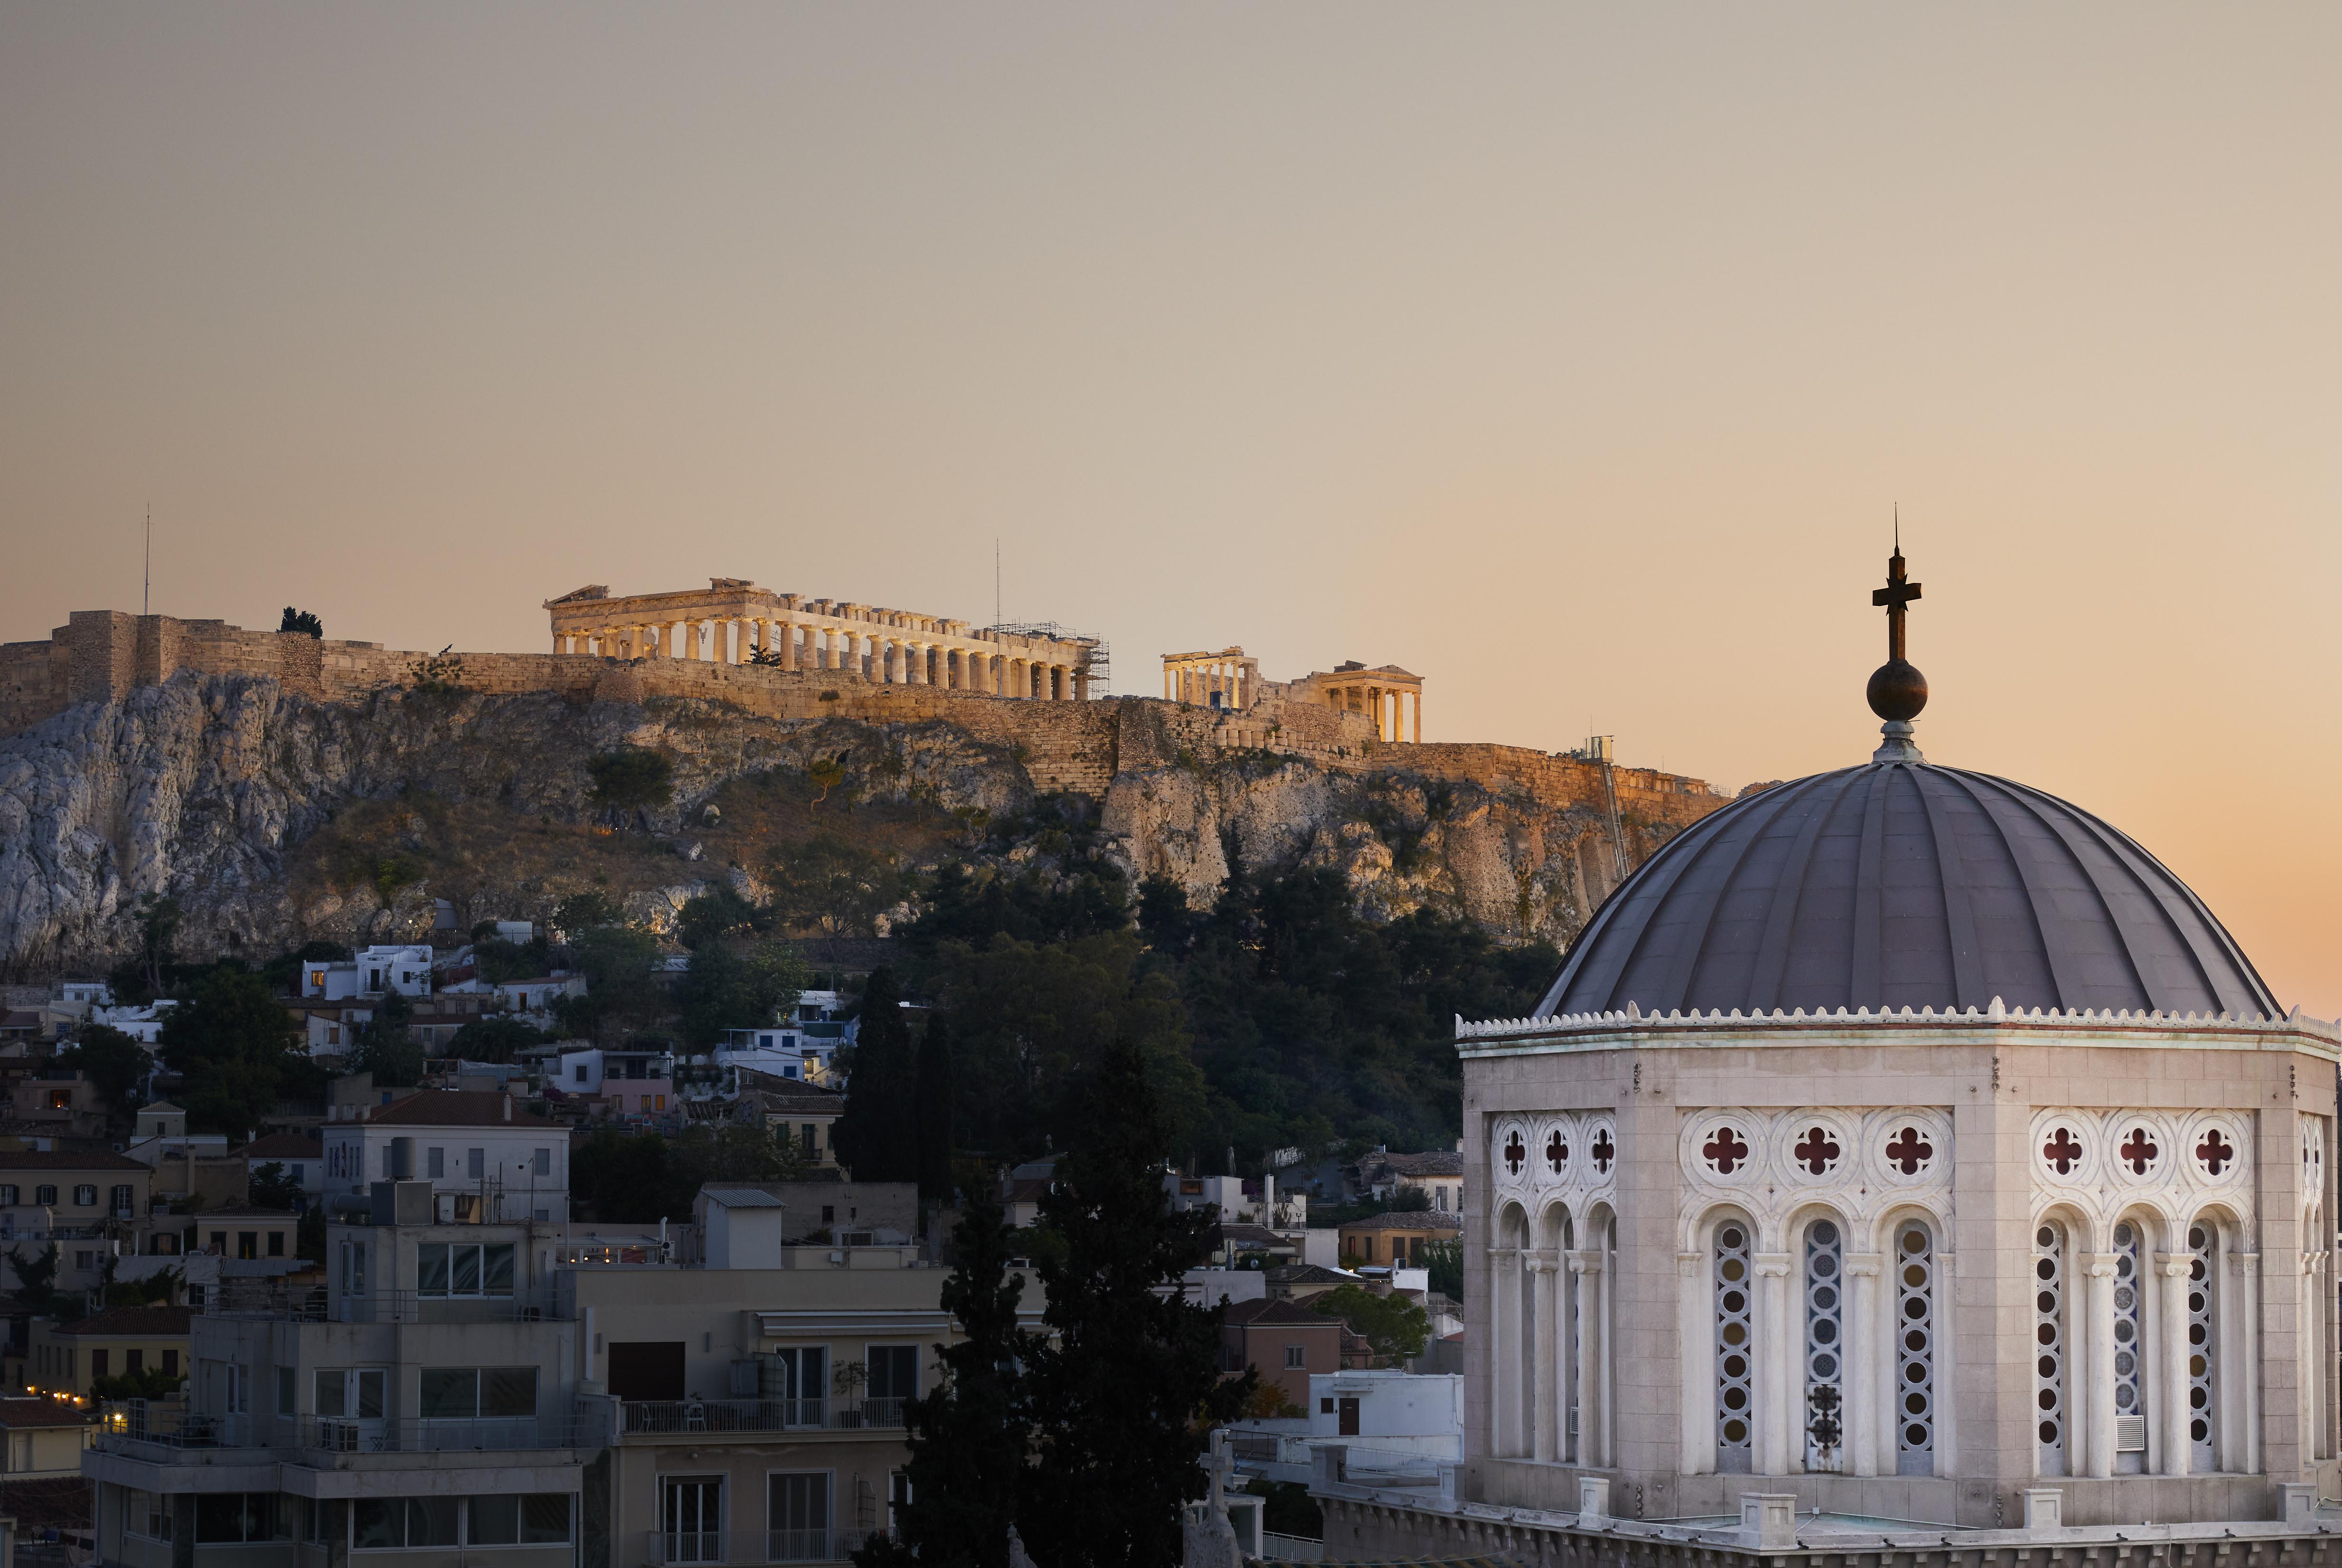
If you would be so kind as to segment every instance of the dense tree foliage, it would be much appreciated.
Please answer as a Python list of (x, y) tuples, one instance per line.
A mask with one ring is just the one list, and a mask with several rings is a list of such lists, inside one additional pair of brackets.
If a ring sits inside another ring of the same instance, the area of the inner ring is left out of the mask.
[(909, 1503), (897, 1513), (893, 1538), (875, 1538), (854, 1555), (862, 1568), (1008, 1568), (1008, 1537), (1024, 1483), (1032, 1429), (1023, 1371), (1035, 1353), (1034, 1337), (1017, 1325), (1024, 1279), (1009, 1271), (1009, 1260), (1027, 1243), (1006, 1225), (998, 1199), (987, 1189), (978, 1189), (952, 1233), (955, 1266), (941, 1286), (941, 1305), (957, 1320), (963, 1337), (936, 1349), (944, 1375), (928, 1393), (911, 1401), (906, 1409)]
[(1062, 1243), (1037, 1255), (1051, 1338), (1033, 1348), (1030, 1378), (1036, 1463), (1025, 1472), (1019, 1530), (1036, 1562), (1046, 1568), (1099, 1563), (1164, 1568), (1181, 1560), (1178, 1505), (1206, 1489), (1196, 1459), (1204, 1446), (1203, 1426), (1235, 1417), (1253, 1393), (1257, 1373), (1223, 1381), (1217, 1371), (1220, 1313), (1159, 1288), (1207, 1259), (1216, 1220), (1206, 1212), (1171, 1210), (1161, 1180), (1174, 1130), (1151, 1085), (1150, 1064), (1132, 1040), (1111, 1036), (1084, 1081), (1067, 1151), (1041, 1204), (1041, 1222)]
[(117, 1113), (132, 1110), (138, 1085), (147, 1070), (150, 1060), (144, 1046), (125, 1033), (102, 1024), (83, 1026), (74, 1045), (57, 1054), (57, 1066), (81, 1071), (111, 1110)]
[(803, 1174), (801, 1152), (760, 1125), (710, 1126), (698, 1124), (671, 1140), (655, 1133), (630, 1134), (606, 1125), (575, 1150), (572, 1161), (572, 1192), (596, 1221), (618, 1223), (655, 1223), (661, 1219), (687, 1220), (699, 1188), (707, 1182), (787, 1181)]
[(295, 634), (322, 639), (322, 619), (313, 612), (300, 610), (293, 606), (285, 606), (278, 629), (280, 634)]
[(707, 939), (692, 953), (687, 971), (677, 978), (672, 992), (683, 1038), (692, 1045), (706, 1046), (722, 1042), (727, 1030), (754, 1028), (771, 1024), (781, 1009), (793, 1005), (808, 976), (805, 963), (793, 949), (766, 942), (739, 946), (727, 937)]
[(636, 812), (666, 804), (673, 795), (673, 762), (663, 754), (643, 748), (626, 747), (594, 758), (587, 765), (592, 781), (591, 797), (596, 804), (620, 816), (630, 817)]
[(1388, 1366), (1421, 1353), (1428, 1336), (1428, 1316), (1421, 1306), (1401, 1294), (1377, 1295), (1356, 1284), (1347, 1283), (1309, 1297), (1306, 1303), (1314, 1311), (1344, 1320), (1351, 1331), (1366, 1338), (1375, 1353)]
[(187, 987), (185, 1000), (164, 1014), (158, 1053), (164, 1064), (184, 1078), (181, 1101), (188, 1113), (190, 1130), (222, 1132), (239, 1139), (259, 1126), (282, 1096), (315, 1092), (319, 1074), (307, 1055), (299, 1026), (260, 975), (225, 963), (203, 974)]
[(917, 1064), (893, 969), (882, 966), (870, 974), (862, 998), (856, 1040), (847, 1058), (851, 1086), (846, 1104), (832, 1131), (836, 1156), (859, 1182), (916, 1182), (919, 1169), (916, 1117)]
[(546, 1037), (540, 1029), (509, 1014), (486, 1014), (460, 1025), (450, 1041), (447, 1054), (457, 1059), (478, 1063), (501, 1064), (512, 1062), (519, 1050), (544, 1043)]

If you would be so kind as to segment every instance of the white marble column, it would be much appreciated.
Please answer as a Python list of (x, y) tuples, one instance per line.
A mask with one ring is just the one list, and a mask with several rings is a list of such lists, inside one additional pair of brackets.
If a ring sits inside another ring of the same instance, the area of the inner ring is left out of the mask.
[(1554, 1331), (1556, 1261), (1540, 1253), (1531, 1253), (1525, 1261), (1530, 1287), (1531, 1332), (1527, 1337), (1521, 1383), (1526, 1397), (1532, 1430), (1531, 1457), (1548, 1463), (1556, 1457), (1556, 1430), (1549, 1389), (1551, 1362), (1557, 1339)]
[(2094, 1254), (2077, 1258), (2087, 1278), (2088, 1329), (2087, 1355), (2087, 1398), (2083, 1403), (2087, 1451), (2087, 1474), (2095, 1478), (2113, 1475), (2115, 1456), (2114, 1284), (2117, 1259), (2108, 1254)]
[(2190, 1253), (2155, 1253), (2153, 1268), (2158, 1282), (2157, 1343), (2161, 1368), (2158, 1422), (2161, 1432), (2161, 1473), (2175, 1476), (2187, 1475), (2191, 1466), (2191, 1450), (2187, 1333), (2187, 1283), (2193, 1262)]
[(1578, 1406), (1577, 1463), (1588, 1467), (1600, 1467), (1611, 1463), (1606, 1440), (1608, 1392), (1600, 1353), (1606, 1335), (1603, 1282), (1604, 1253), (1596, 1247), (1572, 1252), (1569, 1261), (1577, 1311), (1575, 1382)]
[(1490, 1347), (1488, 1365), (1491, 1390), (1489, 1438), (1491, 1452), (1497, 1456), (1511, 1456), (1517, 1416), (1520, 1333), (1517, 1320), (1519, 1252), (1516, 1248), (1488, 1248)]
[(2257, 1290), (2259, 1254), (2229, 1251), (2226, 1257), (2227, 1267), (2217, 1304), (2222, 1363), (2215, 1381), (2222, 1398), (2224, 1424), (2218, 1455), (2223, 1471), (2258, 1473), (2259, 1355)]
[(1877, 1253), (1847, 1253), (1844, 1260), (1847, 1312), (1840, 1360), (1844, 1373), (1842, 1453), (1851, 1461), (1852, 1473), (1861, 1478), (1880, 1474), (1878, 1374), (1882, 1341), (1890, 1338), (1878, 1319), (1879, 1283), (1884, 1259)]
[(1755, 1352), (1756, 1438), (1752, 1465), (1757, 1474), (1775, 1475), (1789, 1473), (1789, 1443), (1796, 1403), (1788, 1344), (1787, 1279), (1793, 1259), (1787, 1252), (1754, 1253), (1752, 1263), (1757, 1284), (1755, 1317)]

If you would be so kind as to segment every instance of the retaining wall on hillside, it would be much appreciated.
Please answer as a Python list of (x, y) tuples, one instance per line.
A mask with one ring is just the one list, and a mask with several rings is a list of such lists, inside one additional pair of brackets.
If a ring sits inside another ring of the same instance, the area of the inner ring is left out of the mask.
[[(78, 611), (46, 641), (0, 644), (0, 734), (15, 734), (79, 702), (121, 701), (135, 686), (158, 684), (179, 673), (265, 677), (314, 700), (354, 703), (387, 689), (437, 683), (495, 696), (552, 693), (577, 702), (696, 698), (786, 721), (838, 717), (879, 724), (946, 723), (1017, 754), (1037, 788), (1102, 795), (1121, 771), (1196, 763), (1237, 752), (1301, 758), (1335, 773), (1415, 773), (1561, 804), (1600, 804), (1601, 769), (1567, 754), (1476, 743), (1399, 743), (1382, 741), (1368, 715), (1272, 695), (1239, 714), (1137, 696), (1072, 702), (1006, 698), (928, 685), (875, 683), (852, 671), (787, 671), (764, 666), (666, 658), (617, 659), (578, 654), (454, 654), (435, 655), (363, 643), (244, 630), (221, 622)], [(1614, 772), (1622, 813), (1654, 822), (1686, 824), (1723, 804), (1701, 780), (1622, 767)]]

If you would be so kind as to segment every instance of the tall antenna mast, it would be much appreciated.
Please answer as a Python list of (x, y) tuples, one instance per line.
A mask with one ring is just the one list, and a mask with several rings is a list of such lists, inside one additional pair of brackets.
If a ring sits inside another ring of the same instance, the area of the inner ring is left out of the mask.
[(1002, 623), (1001, 589), (1001, 549), (999, 536), (996, 536), (996, 614), (994, 625), (997, 628)]
[(146, 506), (145, 528), (145, 563), (142, 587), (142, 619), (151, 613), (151, 502)]

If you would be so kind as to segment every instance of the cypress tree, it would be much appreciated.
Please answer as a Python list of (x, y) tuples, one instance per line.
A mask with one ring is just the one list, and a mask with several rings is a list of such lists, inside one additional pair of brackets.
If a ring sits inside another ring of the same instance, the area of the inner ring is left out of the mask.
[(918, 1048), (915, 1110), (917, 1177), (921, 1199), (947, 1204), (953, 1193), (951, 1155), (954, 1134), (952, 1044), (946, 1016), (939, 1013), (930, 1015)]
[(1189, 1303), (1177, 1290), (1156, 1293), (1208, 1257), (1212, 1217), (1171, 1211), (1162, 1182), (1173, 1135), (1134, 1044), (1116, 1037), (1103, 1049), (1084, 1096), (1084, 1114), (1041, 1209), (1042, 1222), (1062, 1238), (1062, 1249), (1038, 1249), (1038, 1271), (1047, 1295), (1044, 1319), (1056, 1338), (1034, 1349), (1030, 1383), (1037, 1463), (1026, 1472), (1018, 1529), (1036, 1564), (1053, 1568), (1095, 1563), (1166, 1568), (1181, 1560), (1179, 1504), (1206, 1492), (1207, 1480), (1196, 1462), (1207, 1443), (1200, 1422), (1226, 1421), (1238, 1413), (1257, 1374), (1223, 1382), (1216, 1372), (1221, 1310)]
[(916, 1560), (920, 1568), (1008, 1568), (1008, 1536), (1029, 1454), (1029, 1426), (1022, 1369), (1033, 1353), (1033, 1338), (1016, 1325), (1024, 1280), (1008, 1273), (1008, 1259), (1016, 1249), (996, 1193), (980, 1188), (953, 1233), (956, 1263), (941, 1288), (941, 1303), (957, 1321), (965, 1339), (936, 1350), (946, 1374), (933, 1391), (907, 1403), (909, 1503), (899, 1511), (896, 1536), (872, 1542), (853, 1555), (861, 1568), (906, 1568)]
[(858, 1182), (913, 1182), (918, 1178), (915, 1108), (916, 1068), (908, 1029), (901, 1014), (901, 992), (890, 966), (880, 966), (870, 974), (863, 995), (846, 1103), (835, 1134), (837, 1156)]

